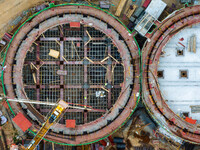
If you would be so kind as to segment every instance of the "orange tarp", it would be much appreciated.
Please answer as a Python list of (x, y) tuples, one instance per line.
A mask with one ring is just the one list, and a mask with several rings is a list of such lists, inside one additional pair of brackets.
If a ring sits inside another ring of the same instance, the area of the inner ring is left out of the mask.
[(25, 132), (28, 128), (32, 126), (31, 122), (20, 112), (12, 119), (19, 127), (20, 127), (23, 132)]
[(192, 124), (196, 124), (196, 121), (198, 121), (191, 118), (187, 117), (186, 116), (185, 121), (186, 121)]
[(80, 22), (70, 22), (70, 27), (73, 28), (80, 28)]
[(76, 124), (75, 120), (66, 120), (66, 127), (69, 128), (75, 128)]

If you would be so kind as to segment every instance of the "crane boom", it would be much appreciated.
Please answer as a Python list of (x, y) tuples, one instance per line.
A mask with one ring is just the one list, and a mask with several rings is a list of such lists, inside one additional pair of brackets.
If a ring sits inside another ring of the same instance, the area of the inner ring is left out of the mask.
[(94, 109), (90, 106), (80, 105), (85, 107), (79, 107), (79, 105), (75, 106), (76, 105), (72, 103), (68, 103), (62, 100), (61, 99), (58, 103), (44, 102), (37, 101), (26, 99), (17, 99), (15, 98), (13, 99), (5, 97), (0, 97), (0, 101), (3, 100), (5, 100), (13, 102), (18, 102), (27, 103), (36, 104), (51, 105), (55, 106), (55, 107), (50, 115), (46, 121), (42, 126), (38, 132), (29, 144), (27, 148), (26, 149), (23, 145), (19, 145), (20, 150), (34, 150), (40, 142), (42, 139), (47, 133), (52, 125), (56, 123), (62, 114), (66, 112), (64, 111), (68, 108), (80, 109), (85, 110), (96, 111), (100, 112), (98, 111), (104, 112), (105, 110)]
[[(41, 101), (43, 102), (39, 101), (32, 100), (26, 99), (18, 99), (14, 98), (16, 99), (4, 98), (0, 97), (0, 100), (6, 99), (8, 101), (13, 102), (17, 102), (21, 103), (19, 102), (24, 103), (34, 104), (49, 105), (56, 106), (57, 104), (58, 103), (47, 102)], [(83, 105), (81, 105), (85, 107), (79, 107), (79, 105), (77, 106), (72, 105), (68, 105), (69, 108), (79, 109), (86, 110), (101, 111), (103, 110), (98, 109), (94, 109), (88, 106)]]
[(32, 140), (29, 144), (29, 146), (25, 149), (28, 150), (34, 150), (40, 142), (44, 136), (45, 136), (52, 125), (57, 122), (59, 117), (65, 112), (66, 108), (68, 108), (68, 104), (65, 101), (61, 100), (58, 103), (58, 104), (54, 110), (52, 112), (50, 116), (47, 120), (43, 125), (39, 131)]
[(4, 99), (11, 102), (17, 102), (21, 103), (19, 102), (26, 103), (35, 104), (50, 105), (54, 106), (58, 104), (57, 103), (47, 102), (33, 100), (25, 99), (21, 99), (13, 98), (15, 99), (8, 98), (4, 97), (6, 98), (3, 97), (0, 97), (0, 101)]

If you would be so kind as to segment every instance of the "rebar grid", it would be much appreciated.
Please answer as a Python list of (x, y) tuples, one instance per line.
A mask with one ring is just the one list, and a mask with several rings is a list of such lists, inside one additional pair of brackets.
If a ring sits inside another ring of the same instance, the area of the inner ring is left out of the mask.
[(122, 61), (120, 54), (118, 51), (118, 48), (113, 44), (111, 44), (111, 54), (114, 58), (120, 62)]
[(64, 56), (66, 60), (79, 60), (81, 61), (84, 57), (84, 48), (83, 48), (84, 46), (83, 41), (64, 41), (64, 52), (63, 56)]
[(84, 70), (83, 65), (64, 65), (64, 70), (67, 70), (67, 75), (64, 76), (64, 84), (67, 85), (80, 85), (81, 83), (81, 86), (84, 82)]
[(103, 116), (103, 113), (99, 112), (89, 112), (88, 115), (88, 122), (92, 122), (93, 121), (97, 119), (95, 118), (99, 118)]
[(98, 65), (96, 65), (92, 64), (88, 66), (88, 76), (89, 84), (94, 85), (105, 85), (106, 81), (106, 70), (107, 72), (106, 68), (102, 67), (104, 66)]
[(98, 109), (106, 110), (108, 107), (108, 92), (107, 92), (100, 88), (93, 88), (95, 89), (90, 89), (89, 91), (88, 100), (87, 102), (89, 106), (93, 106), (93, 108)]
[(84, 116), (82, 112), (67, 112), (67, 110), (63, 117), (63, 120), (68, 120), (69, 119), (76, 120), (76, 125), (79, 125), (84, 123)]
[(49, 64), (49, 65), (47, 64), (46, 66), (46, 64), (40, 67), (40, 84), (43, 85), (59, 85), (60, 83), (60, 77), (57, 72), (59, 70), (59, 66), (57, 65)]
[[(94, 109), (99, 109), (99, 111), (106, 111), (112, 107), (117, 99), (121, 91), (120, 84), (124, 79), (124, 69), (121, 63), (121, 58), (117, 48), (111, 41), (109, 38), (106, 38), (105, 34), (92, 27), (86, 27), (82, 25), (80, 28), (70, 28), (69, 24), (67, 24), (62, 26), (56, 27), (52, 30), (48, 30), (42, 35), (41, 35), (36, 44), (34, 42), (32, 52), (28, 52), (23, 73), (24, 77), (24, 82), (28, 85), (36, 85), (36, 89), (30, 92), (31, 86), (24, 87), (28, 90), (27, 94), (29, 98), (40, 100), (40, 101), (57, 102), (58, 99), (62, 98), (68, 103), (84, 105), (90, 106)], [(60, 122), (65, 124), (65, 119), (75, 119), (77, 125), (87, 123), (95, 120), (105, 114), (101, 112), (91, 112), (75, 109), (69, 109), (64, 115)], [(43, 105), (36, 105), (35, 107), (44, 115), (48, 114), (52, 107)], [(49, 55), (50, 49), (56, 50), (60, 53), (58, 58), (55, 58)], [(36, 75), (37, 80), (34, 84), (33, 75), (33, 70), (39, 77), (38, 79)], [(110, 89), (107, 88), (107, 84), (111, 85)], [(34, 91), (37, 96), (33, 97)], [(34, 66), (30, 69), (31, 64), (35, 65)], [(63, 72), (65, 73), (58, 73)]]
[[(44, 89), (40, 89), (40, 101), (44, 101), (48, 102), (55, 103), (57, 102), (60, 96), (60, 90), (58, 89), (53, 88), (53, 89), (46, 88)], [(43, 112), (42, 110), (51, 110), (52, 108), (52, 106), (48, 105), (42, 105), (40, 106), (41, 112)], [(46, 112), (48, 111), (43, 111), (45, 112)]]
[(75, 29), (70, 28), (70, 25), (69, 24), (65, 24), (63, 27), (64, 31), (65, 32), (63, 32), (65, 37), (83, 37), (84, 33), (84, 26), (82, 25), (81, 24), (80, 28), (73, 28)]
[(36, 60), (36, 45), (35, 44), (33, 45), (32, 46), (28, 51), (26, 55), (25, 61), (32, 61)]
[(122, 70), (124, 69), (122, 65), (121, 64), (117, 64), (114, 69), (114, 74), (113, 72), (114, 77), (113, 82), (114, 80), (114, 85), (118, 85), (124, 81), (124, 74), (122, 74)]
[[(24, 64), (23, 71), (23, 80), (25, 85), (34, 85), (35, 84), (33, 76), (33, 73), (36, 71), (31, 70), (31, 69), (30, 65), (26, 64), (25, 66)], [(36, 77), (37, 77), (36, 73), (35, 76)]]
[(88, 58), (89, 58), (94, 61), (100, 61), (104, 59), (104, 58), (108, 56), (108, 51), (106, 43), (105, 45), (106, 41), (104, 40), (94, 40), (88, 44), (88, 52), (89, 50), (88, 54)]
[(87, 27), (87, 30), (91, 36), (92, 37), (96, 37), (94, 38), (101, 37), (105, 36), (105, 34), (100, 31), (95, 29), (96, 28), (91, 27)]
[(82, 89), (75, 88), (71, 88), (69, 89), (65, 89), (64, 92), (64, 99), (69, 103), (78, 104), (82, 104), (83, 106), (84, 102), (84, 89), (80, 88)]
[(36, 100), (36, 89), (32, 88), (33, 89), (26, 89), (25, 87), (25, 91), (28, 96), (30, 100)]

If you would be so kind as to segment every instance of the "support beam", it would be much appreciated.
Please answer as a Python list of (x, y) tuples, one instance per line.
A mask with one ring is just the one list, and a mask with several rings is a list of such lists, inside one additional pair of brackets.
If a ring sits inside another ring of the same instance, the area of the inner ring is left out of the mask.
[[(64, 85), (64, 88), (67, 89), (71, 89), (76, 88), (80, 89), (84, 87), (81, 85)], [(97, 89), (101, 89), (104, 85), (104, 84), (100, 85), (90, 85), (90, 89), (94, 89), (93, 88)], [(25, 85), (26, 90), (27, 89), (31, 89), (36, 88), (36, 85)], [(60, 88), (60, 85), (49, 85), (48, 88), (51, 88), (49, 89), (54, 88), (55, 89), (56, 88)], [(47, 86), (45, 85), (40, 85), (40, 89), (44, 89), (47, 88)], [(121, 86), (119, 85), (113, 85), (113, 88), (121, 88)]]
[[(109, 65), (108, 66), (107, 72), (108, 84), (111, 85), (112, 83), (112, 64), (111, 64)], [(110, 109), (112, 104), (111, 101), (112, 97), (111, 96), (112, 92), (111, 94), (111, 88), (107, 90), (109, 91), (108, 94), (108, 103), (107, 101), (108, 105), (108, 109)], [(111, 55), (111, 46), (112, 45), (108, 44), (108, 55)]]
[[(60, 99), (64, 99), (64, 80), (64, 75), (60, 75), (60, 88), (62, 85), (63, 87), (61, 88), (60, 89)], [(65, 42), (61, 41), (60, 42), (60, 62), (61, 62), (65, 61), (63, 60), (64, 54), (64, 47), (63, 43)], [(63, 28), (61, 25), (60, 29), (61, 33), (60, 31), (60, 39), (63, 39)], [(60, 64), (60, 70), (64, 70), (64, 68), (63, 64), (64, 63)]]
[[(40, 69), (38, 69), (37, 68), (36, 72), (37, 76), (36, 74), (37, 81), (36, 79), (36, 93), (37, 97), (36, 98), (39, 103), (40, 99), (40, 88), (37, 88), (37, 85), (40, 85)], [(37, 61), (40, 62), (40, 43), (41, 42), (37, 41), (36, 52), (36, 63)], [(36, 108), (39, 109), (40, 109), (40, 105), (36, 105)], [(36, 65), (37, 67), (38, 68), (40, 67), (40, 64)]]
[[(87, 70), (87, 66), (85, 63), (84, 68), (84, 84), (88, 82), (87, 81), (88, 79), (87, 80), (88, 76)], [(84, 105), (87, 105), (87, 97), (88, 99), (87, 90), (85, 87), (84, 92)], [(87, 58), (87, 43), (86, 45), (87, 41), (84, 41), (84, 58)], [(87, 114), (88, 116), (87, 112), (84, 112), (84, 123), (87, 123), (88, 118), (87, 120)], [(87, 36), (87, 31), (88, 30), (84, 29), (84, 36)]]

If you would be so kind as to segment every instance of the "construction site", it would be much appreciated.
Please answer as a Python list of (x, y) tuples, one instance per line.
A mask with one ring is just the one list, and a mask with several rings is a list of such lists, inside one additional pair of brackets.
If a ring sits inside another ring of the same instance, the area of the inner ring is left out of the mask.
[(1, 0), (0, 5), (0, 69), (1, 73), (0, 100), (0, 150), (200, 150), (200, 96), (198, 92), (200, 88), (200, 72), (199, 68), (200, 58), (199, 42), (200, 38), (200, 1), (196, 0), (84, 0), (58, 0), (54, 1), (38, 0), (33, 1), (23, 0)]

